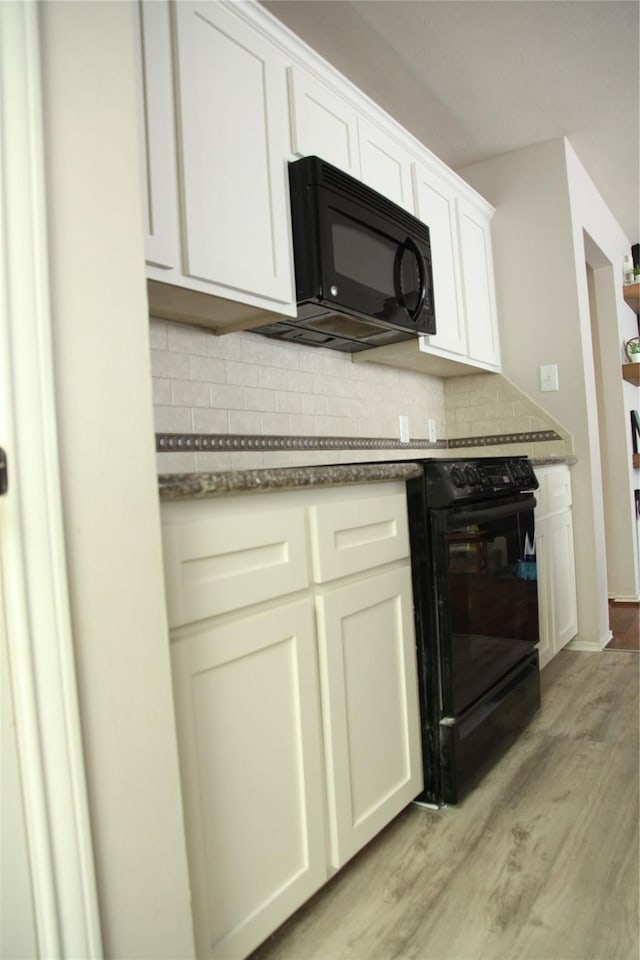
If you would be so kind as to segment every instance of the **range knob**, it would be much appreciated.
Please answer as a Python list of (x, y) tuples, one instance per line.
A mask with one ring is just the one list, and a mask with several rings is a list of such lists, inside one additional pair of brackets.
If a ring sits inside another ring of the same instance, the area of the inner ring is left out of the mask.
[(477, 481), (477, 470), (471, 466), (467, 466), (464, 471), (465, 480), (468, 485), (474, 485)]
[(457, 467), (453, 467), (451, 471), (451, 480), (454, 486), (460, 487), (465, 485), (465, 478), (462, 470)]
[(516, 461), (516, 462), (511, 463), (511, 471), (514, 479), (521, 481), (528, 479), (528, 471), (526, 463)]

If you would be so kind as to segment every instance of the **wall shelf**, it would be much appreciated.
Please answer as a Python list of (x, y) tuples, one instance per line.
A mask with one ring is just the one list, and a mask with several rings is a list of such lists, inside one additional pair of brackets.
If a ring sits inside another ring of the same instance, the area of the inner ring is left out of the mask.
[(636, 385), (640, 386), (640, 363), (626, 363), (622, 365), (622, 373), (623, 379)]
[(634, 283), (636, 284), (625, 285), (623, 288), (623, 295), (626, 302), (634, 311), (636, 314), (640, 313), (640, 283)]

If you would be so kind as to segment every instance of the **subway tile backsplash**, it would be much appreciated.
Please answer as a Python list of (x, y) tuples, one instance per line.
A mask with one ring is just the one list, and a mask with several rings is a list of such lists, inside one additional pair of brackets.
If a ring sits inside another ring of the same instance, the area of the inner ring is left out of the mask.
[(408, 416), (410, 438), (427, 438), (427, 419), (435, 420), (438, 437), (445, 436), (444, 385), (442, 379), (374, 364), (353, 364), (349, 355), (292, 344), (280, 343), (250, 332), (218, 336), (204, 329), (152, 318), (150, 328), (155, 420), (156, 433), (234, 434), (398, 439), (397, 447), (381, 450), (319, 450), (309, 451), (187, 452), (157, 453), (160, 473), (311, 465), (320, 463), (416, 457), (416, 451), (400, 444), (398, 417)]
[[(444, 379), (375, 363), (352, 363), (350, 355), (274, 341), (255, 333), (245, 332), (218, 336), (208, 330), (170, 321), (151, 319), (150, 329), (156, 434), (269, 438), (345, 438), (344, 450), (338, 442), (321, 449), (255, 449), (249, 444), (230, 449), (177, 449), (156, 454), (159, 473), (269, 468), (371, 460), (406, 459), (436, 455), (465, 456), (525, 453), (533, 457), (567, 456), (573, 453), (572, 436), (501, 374), (480, 373)], [(410, 439), (421, 446), (402, 445), (399, 440), (399, 416), (408, 416)], [(428, 444), (428, 419), (435, 421), (439, 447)], [(388, 441), (378, 448), (357, 449), (357, 441)]]

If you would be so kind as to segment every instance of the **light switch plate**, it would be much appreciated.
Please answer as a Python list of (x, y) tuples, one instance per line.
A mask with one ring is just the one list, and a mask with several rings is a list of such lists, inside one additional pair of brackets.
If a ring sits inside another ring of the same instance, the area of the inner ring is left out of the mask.
[(408, 443), (410, 438), (409, 435), (409, 427), (408, 416), (399, 415), (399, 426), (400, 442), (404, 443)]
[(429, 442), (436, 442), (437, 438), (437, 433), (435, 420), (432, 419), (428, 419), (428, 436)]
[(558, 368), (557, 364), (552, 364), (550, 365), (544, 365), (540, 366), (540, 388), (542, 392), (559, 391)]

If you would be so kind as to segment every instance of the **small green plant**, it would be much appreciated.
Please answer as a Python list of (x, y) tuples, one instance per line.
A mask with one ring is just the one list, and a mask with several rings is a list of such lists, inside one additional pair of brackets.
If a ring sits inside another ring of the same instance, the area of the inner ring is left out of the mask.
[(627, 355), (631, 360), (635, 360), (640, 354), (640, 337), (635, 337), (625, 342), (625, 348)]

